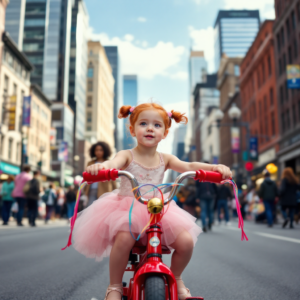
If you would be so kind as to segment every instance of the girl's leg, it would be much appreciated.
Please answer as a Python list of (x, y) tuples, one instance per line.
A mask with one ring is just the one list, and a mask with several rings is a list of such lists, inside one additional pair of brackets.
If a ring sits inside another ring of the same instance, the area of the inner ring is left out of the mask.
[[(122, 283), (123, 274), (127, 265), (130, 252), (135, 243), (135, 241), (129, 232), (119, 232), (116, 236), (115, 240), (110, 256), (109, 268), (110, 270), (110, 285), (114, 285)], [(116, 292), (117, 291), (112, 291), (108, 296), (108, 300), (113, 299), (120, 299), (120, 293)]]

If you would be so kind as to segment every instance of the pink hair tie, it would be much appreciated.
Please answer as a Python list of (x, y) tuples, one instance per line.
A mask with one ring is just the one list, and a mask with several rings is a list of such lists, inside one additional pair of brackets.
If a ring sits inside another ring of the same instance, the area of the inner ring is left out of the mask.
[(135, 107), (136, 106), (132, 106), (129, 111), (129, 115), (132, 115), (130, 114), (134, 111)]
[(172, 112), (167, 112), (168, 115), (171, 119), (172, 115)]

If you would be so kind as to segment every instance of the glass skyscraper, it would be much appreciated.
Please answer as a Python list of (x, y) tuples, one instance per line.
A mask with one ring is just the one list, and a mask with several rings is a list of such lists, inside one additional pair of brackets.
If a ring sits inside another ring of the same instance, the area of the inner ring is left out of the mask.
[[(136, 106), (138, 101), (137, 79), (137, 75), (124, 75), (123, 78), (123, 97), (124, 105), (127, 105)], [(129, 123), (128, 118), (124, 127), (123, 150), (129, 149), (135, 146), (135, 141), (131, 136), (128, 129)]]
[(255, 38), (259, 29), (260, 25), (260, 19), (258, 10), (221, 10), (218, 14), (214, 27), (214, 38), (215, 60), (215, 70), (217, 71), (219, 68), (221, 57), (224, 52), (228, 57), (244, 57)]
[(113, 76), (115, 81), (114, 90), (114, 120), (115, 128), (114, 132), (115, 146), (118, 152), (119, 151), (123, 149), (121, 141), (123, 141), (121, 139), (123, 136), (123, 130), (121, 127), (122, 123), (119, 120), (117, 116), (118, 116), (118, 112), (120, 108), (122, 105), (121, 82), (120, 77), (120, 58), (118, 52), (118, 47), (116, 46), (105, 46), (104, 48), (108, 59), (110, 64), (112, 68)]

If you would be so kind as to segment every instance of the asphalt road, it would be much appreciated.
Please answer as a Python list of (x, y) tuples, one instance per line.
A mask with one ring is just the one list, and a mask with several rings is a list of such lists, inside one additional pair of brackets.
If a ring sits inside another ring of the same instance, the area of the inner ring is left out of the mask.
[[(263, 225), (258, 225), (247, 222), (244, 227), (249, 238), (248, 242), (241, 242), (236, 222), (229, 226), (213, 227), (212, 232), (201, 235), (195, 249), (193, 257), (183, 276), (185, 283), (191, 290), (192, 294), (202, 296), (207, 300), (240, 300), (247, 299), (272, 300), (276, 299), (289, 300), (300, 300), (300, 225), (296, 225), (295, 230), (283, 229), (278, 225), (270, 229)], [(68, 233), (68, 226), (35, 228), (0, 228), (0, 300), (39, 300), (44, 299), (103, 300), (106, 288), (109, 282), (108, 273), (108, 258), (99, 264), (77, 253), (71, 248), (64, 251), (59, 250), (66, 244)], [(165, 256), (164, 260), (168, 265), (171, 257)]]

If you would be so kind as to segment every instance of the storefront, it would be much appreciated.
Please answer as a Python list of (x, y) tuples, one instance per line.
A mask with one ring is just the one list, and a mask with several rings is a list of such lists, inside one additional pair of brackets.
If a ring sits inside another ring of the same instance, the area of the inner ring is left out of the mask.
[(19, 174), (20, 172), (20, 167), (12, 164), (7, 163), (3, 161), (1, 161), (0, 164), (0, 179), (2, 180), (6, 180), (8, 176), (9, 175), (13, 175), (15, 176)]

